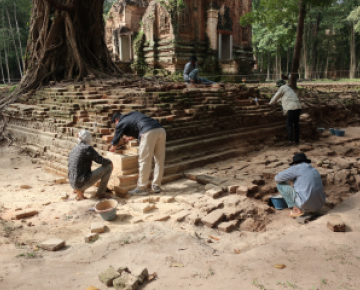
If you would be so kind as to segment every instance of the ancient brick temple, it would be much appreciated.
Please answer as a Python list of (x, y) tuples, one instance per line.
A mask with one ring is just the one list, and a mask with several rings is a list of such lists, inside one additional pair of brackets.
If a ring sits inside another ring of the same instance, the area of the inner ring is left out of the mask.
[(218, 72), (222, 74), (246, 74), (251, 71), (253, 63), (253, 54), (251, 44), (252, 35), (250, 26), (242, 27), (239, 22), (242, 15), (251, 11), (252, 0), (186, 0), (183, 8), (173, 9), (170, 4), (166, 6), (155, 0), (119, 0), (114, 4), (109, 13), (106, 28), (107, 45), (117, 63), (121, 64), (134, 62), (144, 64), (151, 69), (164, 69), (171, 72), (181, 72), (188, 61), (189, 57), (194, 54), (198, 57), (200, 66), (208, 72)]

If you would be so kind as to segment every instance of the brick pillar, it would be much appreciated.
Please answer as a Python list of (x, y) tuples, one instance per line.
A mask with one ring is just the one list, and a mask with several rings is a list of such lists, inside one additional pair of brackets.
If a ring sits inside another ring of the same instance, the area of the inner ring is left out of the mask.
[(217, 32), (218, 18), (218, 14), (219, 10), (212, 8), (210, 8), (207, 12), (207, 27), (206, 32), (210, 41), (210, 45), (211, 49), (216, 50), (217, 50), (218, 45), (217, 44)]

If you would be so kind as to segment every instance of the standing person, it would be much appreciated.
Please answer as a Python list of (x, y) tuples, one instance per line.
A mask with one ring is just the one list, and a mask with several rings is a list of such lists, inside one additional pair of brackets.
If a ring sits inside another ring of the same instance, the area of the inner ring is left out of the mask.
[[(154, 177), (151, 188), (153, 192), (158, 193), (161, 191), (160, 187), (164, 171), (166, 136), (165, 130), (159, 122), (145, 115), (135, 111), (134, 111), (122, 116), (119, 112), (113, 115), (112, 122), (115, 123), (115, 135), (111, 143), (110, 151), (115, 152), (115, 147), (119, 142), (122, 135), (124, 135), (139, 139), (140, 144), (139, 149), (139, 176), (137, 186), (134, 190), (127, 192), (131, 195), (137, 195), (144, 196), (148, 194), (147, 189), (153, 157), (155, 161)], [(128, 142), (129, 138), (123, 138)]]
[(191, 56), (189, 60), (191, 60), (185, 66), (183, 74), (184, 76), (184, 80), (187, 85), (191, 83), (194, 83), (211, 84), (216, 82), (213, 82), (204, 78), (199, 77), (199, 68), (197, 62), (197, 57), (195, 56)]
[(297, 146), (299, 144), (300, 132), (299, 124), (301, 111), (301, 104), (297, 95), (293, 90), (293, 89), (288, 86), (285, 81), (280, 80), (275, 84), (279, 89), (273, 97), (268, 105), (271, 105), (278, 101), (281, 101), (285, 116), (287, 113), (287, 125), (288, 137), (289, 141), (287, 145), (288, 146), (294, 145), (294, 142)]
[[(78, 138), (79, 142), (69, 154), (68, 163), (68, 176), (70, 184), (77, 195), (77, 200), (82, 200), (87, 198), (84, 195), (84, 191), (88, 188), (93, 185), (99, 180), (101, 181), (96, 194), (96, 197), (100, 198), (104, 198), (106, 197), (105, 193), (107, 189), (107, 185), (113, 169), (112, 162), (108, 159), (104, 158), (97, 153), (91, 145), (92, 141), (91, 134), (88, 130), (80, 130)], [(102, 166), (92, 172), (91, 169), (92, 161), (102, 165)]]
[[(317, 170), (311, 166), (311, 162), (304, 153), (299, 153), (293, 156), (293, 162), (289, 164), (291, 167), (275, 176), (275, 180), (277, 183), (277, 187), (279, 192), (285, 200), (289, 208), (293, 208), (289, 215), (292, 217), (296, 217), (304, 215), (308, 211), (316, 211), (322, 208), (326, 200), (321, 176)], [(294, 185), (294, 188), (286, 182), (292, 181)]]

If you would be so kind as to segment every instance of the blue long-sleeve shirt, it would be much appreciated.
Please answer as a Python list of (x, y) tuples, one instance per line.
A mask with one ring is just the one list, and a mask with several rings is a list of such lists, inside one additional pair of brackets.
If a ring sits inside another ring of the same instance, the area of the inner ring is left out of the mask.
[(324, 204), (326, 200), (322, 181), (321, 176), (317, 170), (313, 168), (311, 164), (307, 163), (301, 163), (292, 166), (288, 169), (280, 173), (275, 176), (275, 182), (280, 183), (289, 181), (293, 181), (296, 193), (295, 202), (301, 209), (306, 210), (317, 210), (321, 208)]
[(114, 137), (110, 145), (117, 145), (119, 142), (122, 135), (131, 136), (138, 139), (140, 143), (140, 139), (142, 134), (147, 132), (152, 129), (163, 128), (161, 124), (156, 120), (141, 113), (136, 111), (133, 111), (129, 113), (121, 116), (118, 124), (116, 125)]

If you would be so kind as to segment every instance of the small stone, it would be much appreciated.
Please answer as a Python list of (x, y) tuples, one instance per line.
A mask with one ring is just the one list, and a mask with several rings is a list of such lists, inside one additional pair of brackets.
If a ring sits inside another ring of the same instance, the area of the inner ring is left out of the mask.
[(202, 219), (202, 223), (207, 226), (209, 227), (213, 227), (218, 223), (223, 220), (223, 219), (225, 216), (224, 212), (222, 209), (219, 209), (215, 210), (203, 218)]
[(138, 286), (138, 281), (137, 277), (134, 277), (133, 275), (126, 272), (122, 272), (120, 276), (114, 280), (113, 281), (114, 288), (118, 290), (135, 290)]
[(223, 192), (222, 188), (221, 188), (217, 186), (212, 188), (211, 189), (206, 191), (206, 195), (212, 198), (216, 198), (220, 196)]
[(247, 196), (248, 194), (248, 187), (246, 186), (239, 186), (236, 191), (236, 194), (244, 196)]
[(88, 234), (84, 237), (85, 243), (90, 243), (97, 240), (99, 237), (98, 233), (92, 233)]
[[(105, 284), (107, 287), (112, 286), (115, 279), (119, 277), (120, 277), (120, 273), (113, 267), (110, 267), (98, 275), (99, 278), (101, 282)], [(117, 287), (116, 289), (118, 289)], [(119, 289), (121, 289), (120, 287)]]
[(163, 203), (170, 203), (174, 201), (175, 200), (174, 197), (170, 196), (163, 196), (160, 198), (160, 202)]
[(142, 213), (145, 213), (151, 210), (156, 208), (154, 204), (146, 203), (144, 203), (140, 204), (136, 203), (131, 205), (132, 210)]
[(46, 240), (46, 241), (40, 244), (39, 243), (39, 247), (45, 250), (54, 251), (56, 251), (64, 247), (66, 243), (65, 241), (61, 239), (54, 238), (52, 239)]
[(29, 189), (32, 187), (28, 185), (21, 185), (20, 188), (23, 189)]
[(28, 222), (27, 225), (29, 227), (33, 226), (33, 223), (32, 222)]
[(226, 232), (228, 233), (233, 231), (236, 227), (238, 224), (238, 220), (232, 220), (234, 221), (224, 222), (220, 224), (219, 224), (217, 228), (221, 231)]
[(66, 193), (62, 193), (60, 197), (60, 198), (64, 200), (67, 199), (68, 199), (68, 194)]
[(101, 222), (92, 222), (91, 225), (91, 233), (103, 233), (105, 230), (104, 224)]
[(328, 220), (327, 226), (331, 231), (336, 232), (345, 232), (346, 230), (346, 226), (345, 224), (340, 218), (336, 217), (330, 217), (329, 222)]

